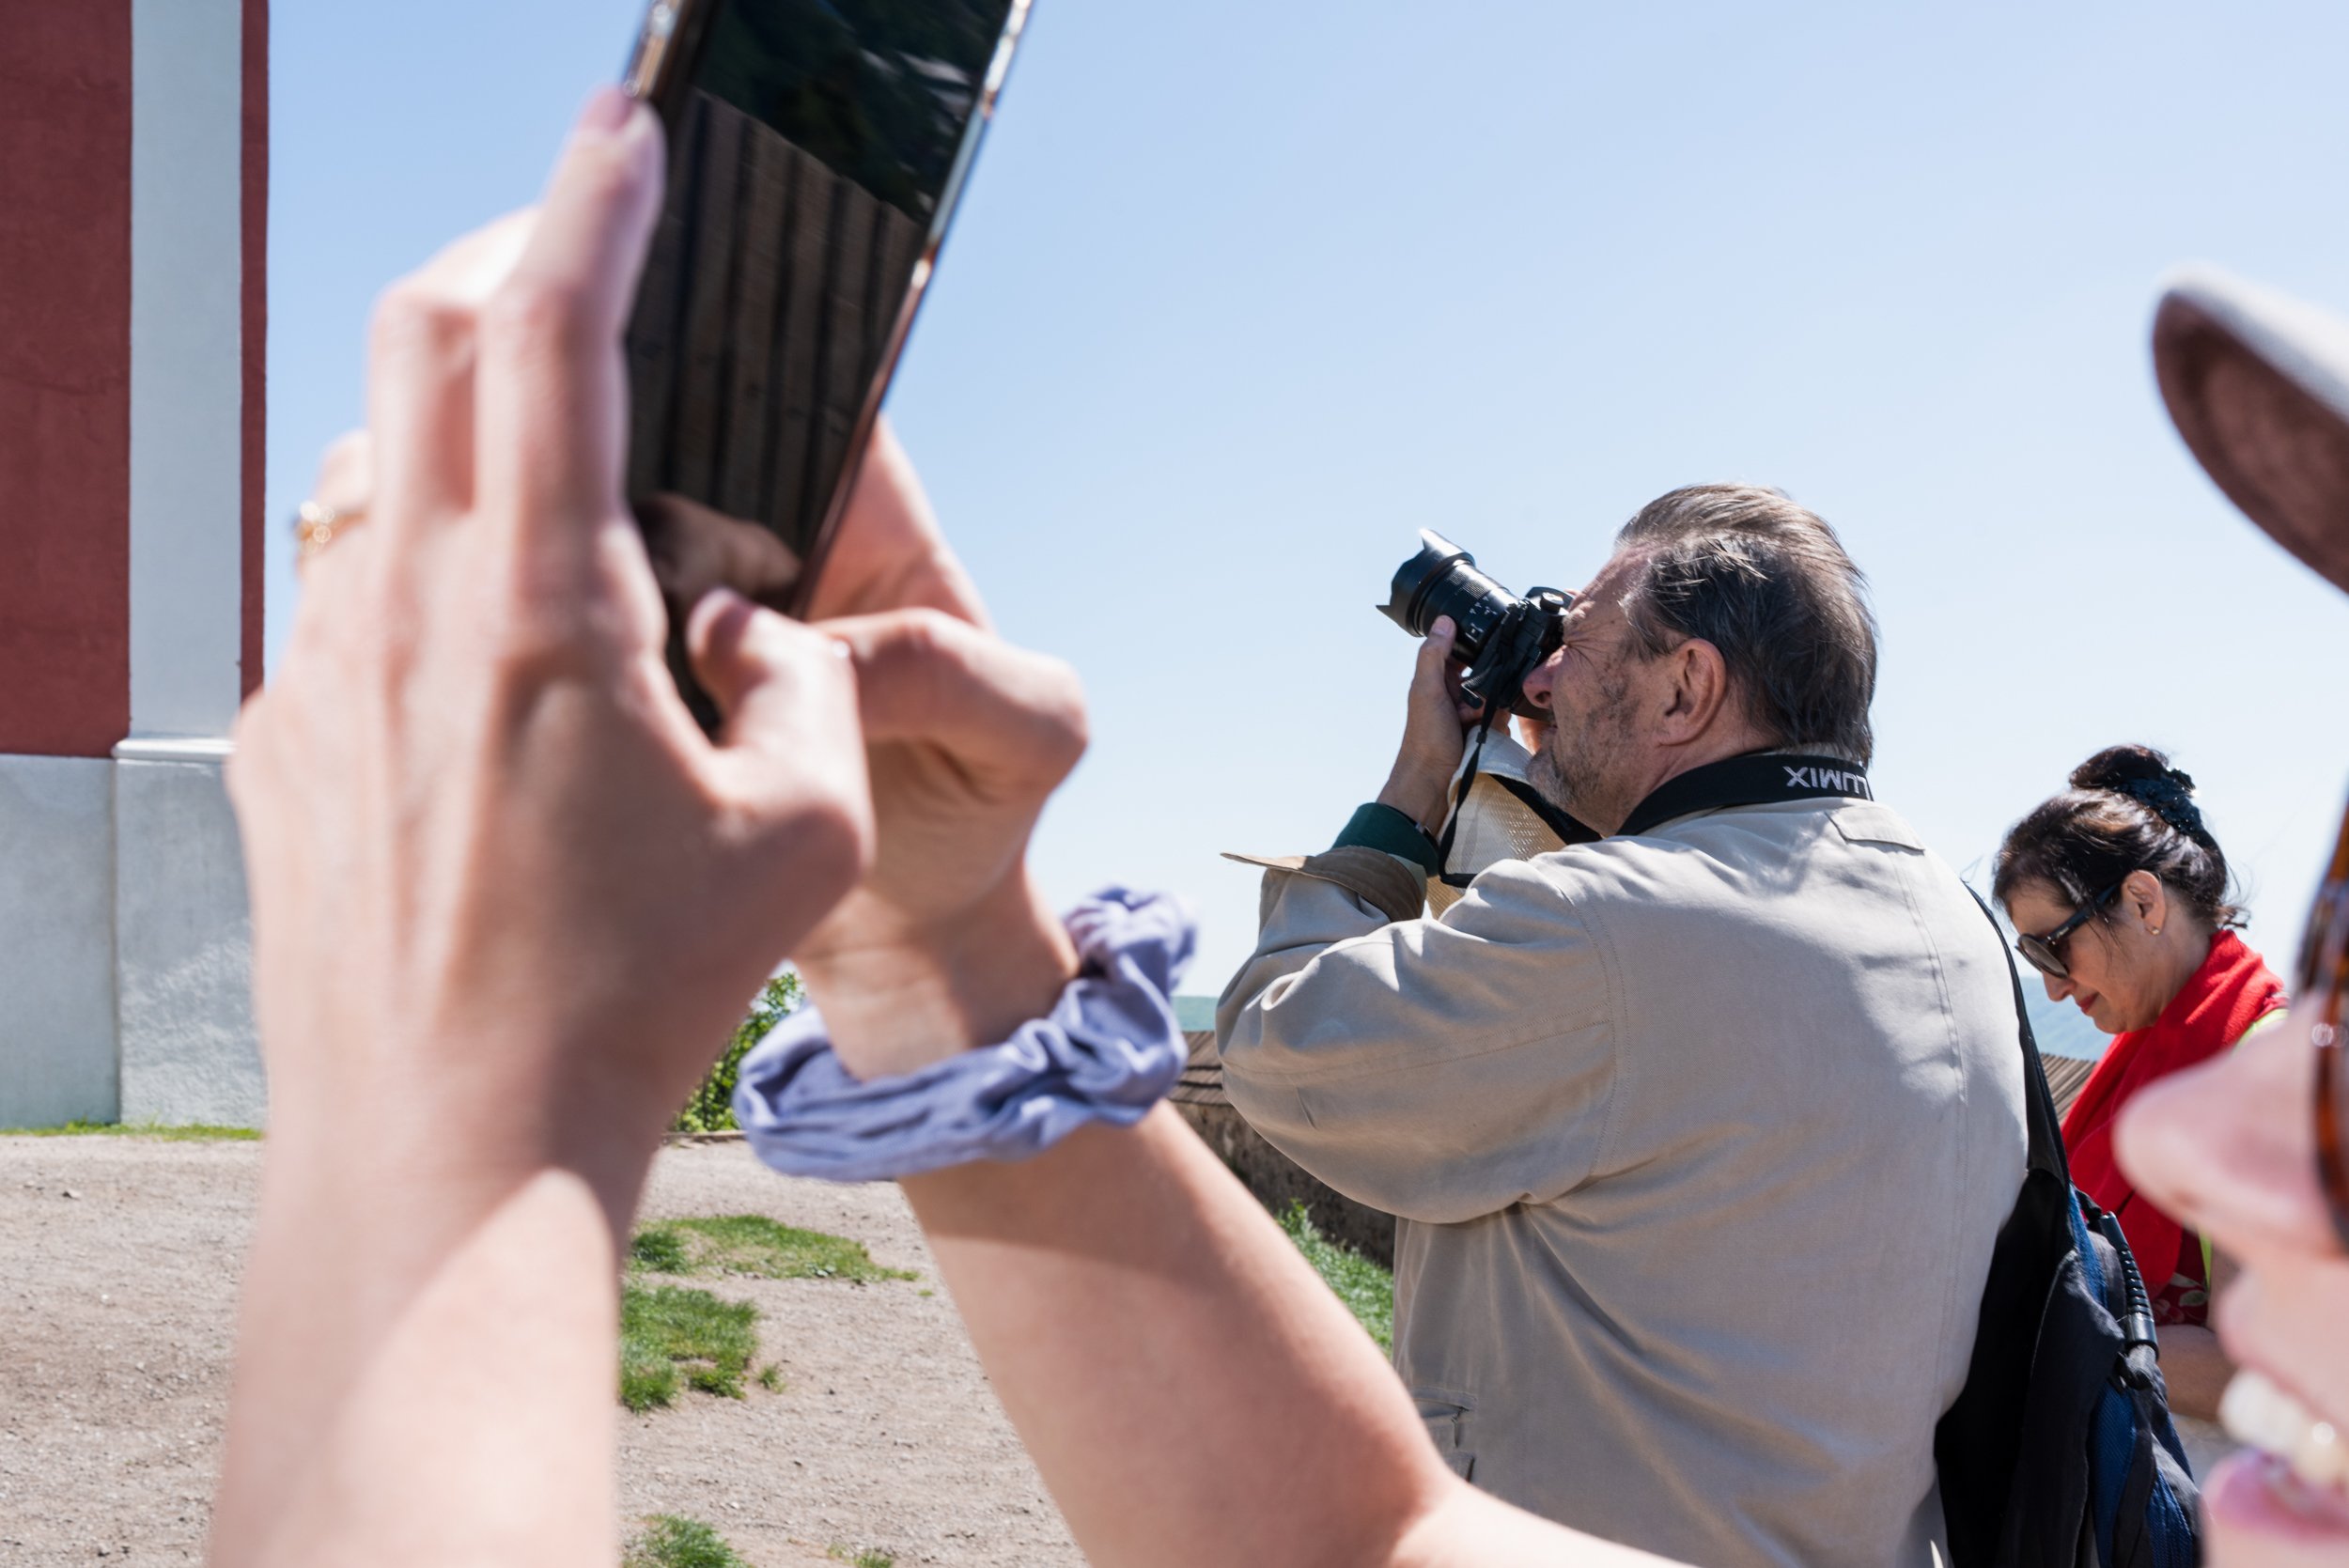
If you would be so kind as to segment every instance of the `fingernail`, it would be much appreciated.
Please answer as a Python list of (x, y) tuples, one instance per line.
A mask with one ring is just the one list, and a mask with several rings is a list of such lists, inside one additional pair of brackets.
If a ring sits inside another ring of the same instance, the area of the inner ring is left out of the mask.
[(578, 120), (577, 129), (580, 133), (591, 135), (611, 135), (628, 125), (637, 102), (618, 86), (607, 85), (600, 88), (589, 99)]

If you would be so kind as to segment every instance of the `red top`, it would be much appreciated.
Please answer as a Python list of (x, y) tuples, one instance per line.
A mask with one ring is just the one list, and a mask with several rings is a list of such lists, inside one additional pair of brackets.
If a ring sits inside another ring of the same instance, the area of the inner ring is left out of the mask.
[(2230, 930), (2216, 935), (2207, 957), (2150, 1027), (2120, 1033), (2086, 1081), (2061, 1126), (2074, 1183), (2093, 1201), (2119, 1219), (2163, 1323), (2201, 1323), (2208, 1302), (2200, 1239), (2139, 1195), (2113, 1157), (2112, 1133), (2120, 1112), (2143, 1086), (2217, 1055), (2238, 1040), (2259, 1019), (2287, 1006), (2285, 988), (2261, 957)]

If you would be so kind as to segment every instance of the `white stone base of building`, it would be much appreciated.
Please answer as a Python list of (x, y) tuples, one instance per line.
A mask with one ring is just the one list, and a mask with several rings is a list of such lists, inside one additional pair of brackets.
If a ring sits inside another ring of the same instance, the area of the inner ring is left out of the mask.
[(266, 1092), (249, 1001), (250, 931), (240, 843), (224, 787), (225, 742), (126, 740), (112, 760), (0, 755), (0, 1127), (56, 1126), (71, 1120), (260, 1126)]

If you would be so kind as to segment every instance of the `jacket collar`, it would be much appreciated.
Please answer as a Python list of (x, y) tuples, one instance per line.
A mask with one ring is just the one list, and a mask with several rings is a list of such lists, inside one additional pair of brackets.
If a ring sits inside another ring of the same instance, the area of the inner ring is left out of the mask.
[(1614, 836), (1637, 835), (1677, 817), (1727, 807), (1820, 798), (1874, 799), (1865, 767), (1829, 756), (1767, 751), (1733, 757), (1694, 768), (1665, 782), (1637, 805)]

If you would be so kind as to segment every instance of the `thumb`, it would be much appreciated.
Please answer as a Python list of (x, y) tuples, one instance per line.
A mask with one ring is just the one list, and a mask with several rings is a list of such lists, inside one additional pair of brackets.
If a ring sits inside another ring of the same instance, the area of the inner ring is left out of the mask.
[(1447, 616), (1437, 617), (1420, 646), (1414, 672), (1413, 701), (1451, 711), (1457, 705), (1452, 659), (1456, 641), (1455, 624)]
[(848, 647), (839, 642), (721, 587), (703, 595), (689, 616), (686, 642), (693, 671), (724, 717), (721, 754), (756, 763), (756, 774), (800, 789), (829, 784), (861, 797), (865, 791), (863, 737), (857, 715), (856, 680)]

